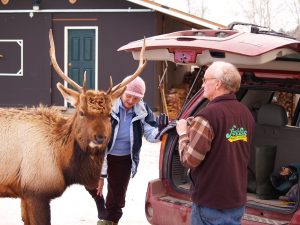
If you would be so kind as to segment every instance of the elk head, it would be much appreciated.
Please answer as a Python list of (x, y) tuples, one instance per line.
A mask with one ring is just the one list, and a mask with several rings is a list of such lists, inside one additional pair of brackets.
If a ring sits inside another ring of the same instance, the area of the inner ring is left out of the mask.
[(110, 87), (107, 91), (93, 90), (86, 90), (86, 73), (84, 74), (83, 85), (82, 87), (75, 82), (61, 70), (56, 60), (54, 40), (53, 39), (52, 31), (51, 28), (49, 32), (50, 50), (50, 58), (54, 69), (59, 76), (77, 90), (73, 90), (64, 86), (60, 83), (57, 83), (57, 87), (66, 101), (70, 103), (76, 110), (72, 123), (72, 130), (75, 140), (83, 151), (86, 151), (92, 154), (97, 154), (100, 150), (104, 150), (106, 147), (111, 135), (111, 120), (110, 116), (112, 108), (112, 104), (114, 100), (122, 95), (126, 88), (126, 85), (140, 75), (146, 65), (147, 61), (142, 58), (145, 50), (145, 42), (142, 50), (141, 50), (139, 66), (136, 71), (131, 75), (130, 79), (124, 80), (113, 88), (112, 79), (110, 76)]

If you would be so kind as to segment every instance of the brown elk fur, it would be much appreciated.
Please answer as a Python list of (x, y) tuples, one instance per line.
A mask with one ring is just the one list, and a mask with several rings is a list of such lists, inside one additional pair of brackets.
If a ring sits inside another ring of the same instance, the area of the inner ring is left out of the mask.
[[(41, 106), (36, 108), (14, 109), (0, 109), (0, 122), (1, 126), (0, 139), (1, 143), (0, 150), (0, 197), (21, 197), (22, 207), (22, 218), (25, 225), (50, 224), (50, 211), (49, 204), (50, 200), (61, 195), (68, 186), (75, 183), (83, 184), (88, 188), (96, 188), (97, 182), (102, 164), (105, 148), (111, 132), (111, 127), (109, 119), (110, 115), (112, 101), (110, 96), (106, 96), (104, 92), (94, 91), (87, 91), (86, 95), (87, 105), (86, 109), (79, 109), (75, 115), (68, 117), (64, 116), (58, 111), (54, 109)], [(92, 148), (88, 145), (97, 132), (106, 138), (103, 145)]]
[[(68, 88), (58, 82), (57, 87), (66, 101), (73, 105), (76, 110), (74, 115), (66, 117), (56, 110), (52, 108), (42, 106), (33, 108), (15, 109), (0, 109), (0, 197), (17, 197), (21, 198), (22, 219), (25, 225), (51, 225), (49, 201), (61, 195), (68, 186), (76, 183), (84, 185), (87, 189), (96, 188), (107, 144), (111, 134), (111, 125), (110, 116), (113, 100), (121, 96), (130, 81), (126, 81), (114, 87), (111, 86), (107, 92), (90, 90), (86, 91), (85, 85), (86, 79), (82, 88), (61, 71), (55, 59), (55, 49), (51, 30), (49, 34), (50, 42), (50, 58), (55, 71), (66, 81), (78, 90), (78, 92)], [(141, 57), (145, 47), (141, 51), (140, 64), (137, 70), (132, 76), (132, 80), (141, 73), (146, 64)]]

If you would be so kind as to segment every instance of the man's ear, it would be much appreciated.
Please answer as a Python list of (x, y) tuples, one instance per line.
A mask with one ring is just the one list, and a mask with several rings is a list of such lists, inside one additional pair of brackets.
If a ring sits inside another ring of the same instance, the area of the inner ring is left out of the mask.
[(57, 87), (60, 92), (66, 101), (72, 105), (75, 108), (79, 101), (79, 95), (81, 95), (77, 92), (64, 86), (60, 83), (57, 83)]
[(221, 80), (216, 80), (217, 82), (215, 88), (216, 90), (220, 90), (218, 89), (222, 88), (222, 84)]

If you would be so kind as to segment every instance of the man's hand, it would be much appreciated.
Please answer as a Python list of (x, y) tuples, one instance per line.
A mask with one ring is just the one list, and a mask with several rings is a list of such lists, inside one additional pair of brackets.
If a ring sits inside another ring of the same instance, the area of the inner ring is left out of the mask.
[(186, 134), (187, 134), (187, 120), (183, 119), (180, 119), (180, 120), (176, 122), (176, 130), (179, 136)]
[(103, 192), (102, 194), (103, 190), (104, 182), (104, 178), (100, 177), (98, 181), (97, 194), (98, 196), (102, 196)]

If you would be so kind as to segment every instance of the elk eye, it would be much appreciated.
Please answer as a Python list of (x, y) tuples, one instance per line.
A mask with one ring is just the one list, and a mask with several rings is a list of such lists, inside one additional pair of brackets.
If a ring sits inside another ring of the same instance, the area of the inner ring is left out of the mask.
[(85, 115), (83, 111), (79, 111), (80, 116), (84, 117), (83, 116)]

